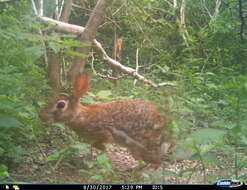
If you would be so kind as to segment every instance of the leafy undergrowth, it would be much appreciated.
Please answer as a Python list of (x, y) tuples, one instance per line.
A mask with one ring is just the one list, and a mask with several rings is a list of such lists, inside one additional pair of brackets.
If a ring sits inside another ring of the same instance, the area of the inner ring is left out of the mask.
[[(22, 128), (24, 135), (22, 140), (18, 135), (15, 141), (19, 138), (22, 149), (21, 154), (16, 153), (17, 160), (13, 163), (6, 163), (0, 170), (0, 180), (4, 182), (47, 183), (149, 183), (186, 184), (211, 183), (223, 178), (230, 178), (246, 180), (247, 172), (247, 162), (245, 145), (246, 141), (244, 124), (245, 120), (241, 119), (244, 112), (239, 112), (240, 106), (245, 105), (239, 103), (235, 110), (230, 110), (228, 106), (224, 108), (217, 108), (213, 107), (208, 99), (204, 97), (194, 97), (186, 92), (181, 96), (178, 91), (174, 93), (166, 94), (160, 91), (149, 93), (143, 93), (144, 89), (133, 91), (128, 98), (125, 94), (126, 89), (107, 90), (103, 90), (94, 92), (93, 89), (90, 93), (82, 99), (83, 104), (90, 104), (117, 99), (138, 98), (143, 99), (148, 98), (157, 103), (162, 102), (168, 102), (167, 107), (173, 112), (172, 121), (173, 133), (176, 140), (176, 146), (172, 152), (164, 162), (163, 166), (156, 170), (148, 168), (138, 171), (137, 170), (125, 171), (131, 167), (138, 164), (125, 149), (117, 147), (116, 145), (109, 145), (106, 154), (95, 150), (91, 150), (91, 146), (80, 141), (74, 133), (66, 127), (60, 124), (55, 124), (51, 126), (44, 126), (39, 123), (37, 116), (33, 115), (33, 120), (26, 119), (27, 128)], [(5, 132), (5, 137), (13, 137), (17, 135), (6, 133)], [(229, 118), (229, 112), (235, 112), (231, 114), (237, 118)], [(229, 98), (229, 104), (235, 99)], [(10, 147), (20, 147), (14, 144)], [(5, 150), (11, 151), (6, 146)], [(217, 111), (221, 109), (221, 113)]]
[[(17, 165), (10, 168), (9, 172), (9, 176), (5, 181), (28, 183), (64, 183), (68, 184), (75, 183), (157, 183), (181, 184), (194, 183), (211, 183), (220, 178), (230, 177), (229, 174), (234, 173), (233, 168), (234, 160), (223, 156), (219, 158), (221, 164), (201, 162), (197, 160), (187, 160), (177, 161), (167, 160), (162, 167), (156, 170), (149, 168), (141, 170), (121, 171), (118, 169), (121, 164), (123, 169), (125, 163), (127, 170), (129, 166), (126, 163), (134, 161), (126, 153), (122, 148), (117, 152), (118, 147), (114, 145), (108, 146), (108, 148), (115, 151), (108, 151), (108, 154), (93, 150), (91, 153), (90, 145), (80, 142), (72, 132), (66, 128), (62, 130), (54, 127), (46, 129), (49, 131), (47, 136), (40, 136), (37, 140), (39, 143), (27, 146), (28, 152), (22, 157), (22, 161)], [(110, 154), (119, 155), (120, 160), (114, 162), (110, 158), (109, 152)], [(247, 173), (246, 168), (238, 172), (241, 174)], [(123, 156), (127, 161), (124, 162)]]

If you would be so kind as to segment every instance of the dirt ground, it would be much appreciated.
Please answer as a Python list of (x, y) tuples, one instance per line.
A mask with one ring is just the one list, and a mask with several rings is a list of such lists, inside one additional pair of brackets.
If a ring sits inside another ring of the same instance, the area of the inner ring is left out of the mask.
[[(44, 183), (69, 184), (100, 183), (138, 183), (147, 184), (152, 183), (175, 184), (203, 184), (216, 179), (221, 179), (227, 177), (230, 171), (225, 168), (221, 168), (208, 164), (206, 168), (199, 161), (183, 160), (178, 162), (172, 161), (165, 161), (161, 167), (155, 170), (149, 167), (140, 170), (130, 169), (138, 166), (139, 162), (133, 159), (133, 158), (125, 148), (114, 145), (108, 145), (104, 156), (109, 159), (111, 163), (109, 168), (109, 163), (103, 166), (97, 163), (97, 156), (102, 154), (102, 153), (94, 149), (90, 152), (90, 145), (85, 145), (89, 147), (82, 147), (80, 151), (67, 151), (70, 149), (66, 149), (67, 143), (66, 136), (56, 131), (56, 133), (52, 133), (48, 136), (44, 136), (36, 141), (39, 141), (33, 147), (29, 147), (29, 153), (24, 155), (22, 163), (19, 165), (11, 168), (10, 175), (11, 180), (19, 182), (30, 183)], [(56, 152), (59, 153), (56, 157)]]

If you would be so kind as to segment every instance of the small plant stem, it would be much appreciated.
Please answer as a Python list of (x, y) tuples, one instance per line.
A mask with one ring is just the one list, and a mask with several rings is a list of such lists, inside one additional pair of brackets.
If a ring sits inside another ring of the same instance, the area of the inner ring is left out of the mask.
[(235, 178), (238, 179), (238, 159), (237, 152), (237, 148), (236, 148), (234, 156), (234, 166), (235, 174)]

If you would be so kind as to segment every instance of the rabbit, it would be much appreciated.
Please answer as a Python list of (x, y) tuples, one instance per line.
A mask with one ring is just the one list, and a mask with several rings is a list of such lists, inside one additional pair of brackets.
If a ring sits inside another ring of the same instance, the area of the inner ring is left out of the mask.
[(80, 104), (80, 98), (87, 92), (89, 85), (89, 78), (87, 73), (83, 73), (75, 78), (71, 95), (60, 94), (56, 97), (44, 108), (40, 110), (39, 115), (43, 121), (54, 122), (62, 122), (76, 132), (77, 135), (94, 147), (103, 151), (106, 151), (105, 143), (116, 143), (127, 148), (136, 160), (144, 160), (144, 161), (151, 164), (160, 165), (162, 161), (162, 156), (167, 150), (162, 150), (164, 143), (169, 141), (169, 136), (165, 142), (165, 137), (161, 134), (163, 130), (169, 130), (168, 125), (168, 120), (158, 112), (158, 106), (150, 102), (139, 100), (119, 100), (85, 106)]

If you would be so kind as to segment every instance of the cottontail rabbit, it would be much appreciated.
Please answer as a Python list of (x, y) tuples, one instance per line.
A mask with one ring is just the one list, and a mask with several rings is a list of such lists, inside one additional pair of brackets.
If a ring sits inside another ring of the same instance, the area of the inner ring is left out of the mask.
[(159, 165), (161, 163), (162, 147), (162, 143), (164, 142), (164, 138), (161, 134), (162, 131), (168, 129), (167, 125), (167, 121), (165, 117), (160, 115), (155, 104), (149, 102), (138, 100), (120, 100), (86, 106), (80, 105), (80, 97), (86, 93), (89, 85), (87, 72), (76, 77), (73, 87), (72, 94), (68, 96), (62, 94), (55, 98), (47, 107), (42, 109), (39, 113), (42, 120), (46, 121), (50, 121), (62, 122), (68, 126), (78, 134), (85, 141), (90, 143), (95, 147), (101, 150), (105, 151), (105, 143), (114, 142), (120, 145), (127, 147), (135, 159), (141, 159), (148, 163)]

